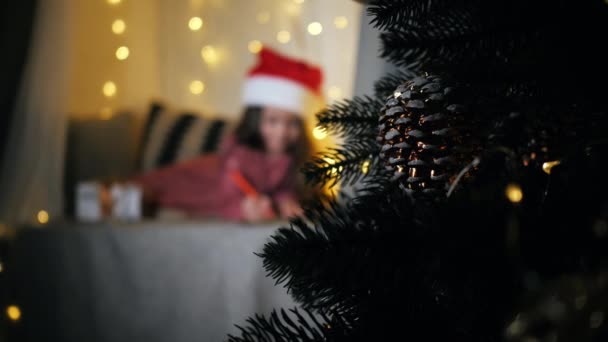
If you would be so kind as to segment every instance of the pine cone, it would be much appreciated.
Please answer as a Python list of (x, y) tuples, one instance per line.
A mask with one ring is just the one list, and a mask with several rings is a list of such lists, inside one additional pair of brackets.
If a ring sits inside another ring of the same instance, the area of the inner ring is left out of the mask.
[(471, 118), (466, 114), (466, 108), (457, 101), (456, 88), (449, 86), (439, 76), (425, 75), (406, 82), (398, 87), (392, 95), (388, 97), (379, 120), (379, 134), (377, 139), (381, 146), (380, 158), (384, 160), (386, 169), (393, 172), (393, 180), (399, 182), (401, 188), (416, 198), (422, 197), (435, 199), (444, 196), (460, 171), (473, 160), (474, 145), (469, 127), (474, 123), (465, 121)]

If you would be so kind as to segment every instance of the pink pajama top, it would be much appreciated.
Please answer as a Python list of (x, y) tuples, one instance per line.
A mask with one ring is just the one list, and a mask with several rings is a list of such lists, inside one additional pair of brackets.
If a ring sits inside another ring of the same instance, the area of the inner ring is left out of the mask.
[(230, 171), (237, 169), (259, 194), (266, 194), (276, 203), (288, 199), (295, 200), (295, 180), (296, 172), (293, 167), (293, 158), (287, 155), (276, 157), (272, 157), (263, 152), (236, 144), (233, 139), (229, 139), (221, 153), (202, 156), (196, 159), (153, 171), (135, 178), (134, 181), (140, 184), (143, 188), (145, 193), (151, 195), (161, 208), (177, 209), (191, 216), (218, 217), (233, 220), (242, 220), (241, 203), (246, 196), (230, 176)]

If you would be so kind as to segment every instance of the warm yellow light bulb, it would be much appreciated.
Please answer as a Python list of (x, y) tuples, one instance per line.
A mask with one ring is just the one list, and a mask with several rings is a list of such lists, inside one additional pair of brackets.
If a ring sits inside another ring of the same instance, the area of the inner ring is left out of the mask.
[(341, 98), (342, 98), (342, 89), (336, 86), (331, 86), (328, 90), (328, 97), (333, 100), (337, 100)]
[(256, 17), (257, 22), (261, 24), (265, 24), (269, 22), (270, 18), (270, 13), (267, 11), (261, 11), (263, 12), (259, 12)]
[(507, 186), (505, 190), (505, 194), (508, 199), (513, 203), (518, 203), (522, 201), (523, 197), (523, 193), (521, 188), (519, 185), (512, 183)]
[(339, 29), (343, 29), (347, 27), (348, 25), (348, 20), (346, 17), (342, 16), (337, 16), (339, 17), (335, 17), (334, 22), (335, 27)]
[(367, 174), (369, 171), (370, 161), (368, 160), (364, 162), (361, 167), (361, 170), (363, 174)]
[(287, 44), (291, 39), (291, 35), (289, 31), (284, 30), (277, 32), (277, 39), (280, 43), (285, 44)]
[(115, 83), (111, 81), (106, 81), (108, 82), (105, 82), (102, 88), (102, 93), (103, 91), (104, 96), (108, 97), (112, 97), (116, 95), (117, 91), (117, 88)]
[[(335, 160), (332, 158), (326, 157), (328, 158), (324, 158), (324, 160), (327, 164), (327, 166), (331, 166), (335, 164)], [(334, 167), (332, 167), (330, 172), (332, 173), (330, 174), (337, 174), (338, 170), (338, 168)]]
[(249, 42), (248, 46), (248, 50), (252, 53), (256, 54), (260, 52), (263, 46), (261, 42), (258, 40), (253, 40)]
[(318, 22), (312, 22), (307, 26), (308, 33), (314, 36), (321, 34), (323, 30), (322, 24)]
[(48, 223), (49, 219), (49, 215), (47, 211), (43, 210), (40, 210), (37, 214), (37, 219), (40, 224), (44, 224)]
[(217, 51), (213, 46), (207, 45), (208, 46), (204, 46), (201, 50), (201, 55), (204, 61), (209, 65), (214, 65), (218, 63), (219, 59), (219, 55)]
[(112, 26), (112, 32), (115, 34), (119, 35), (125, 32), (126, 28), (126, 24), (124, 20), (120, 19), (117, 19), (113, 21)]
[(326, 138), (327, 137), (327, 133), (325, 129), (321, 127), (318, 126), (314, 128), (312, 132), (314, 138), (318, 140), (322, 140)]
[(9, 319), (15, 322), (19, 320), (21, 317), (21, 311), (19, 307), (15, 305), (9, 305), (6, 309), (6, 313)]
[(190, 83), (189, 88), (191, 93), (197, 95), (198, 95), (204, 92), (205, 86), (203, 82), (199, 80), (195, 80)]
[(121, 3), (121, 0), (107, 0), (107, 3), (111, 5), (116, 5)]
[(188, 26), (192, 31), (196, 31), (201, 29), (203, 25), (203, 20), (199, 17), (193, 17), (189, 20), (188, 25)]
[(118, 60), (125, 60), (129, 57), (130, 53), (129, 48), (125, 46), (122, 46), (116, 49), (115, 55)]
[(560, 161), (549, 161), (551, 162), (547, 162), (543, 163), (542, 168), (545, 173), (550, 174), (553, 167), (559, 165), (560, 163)]

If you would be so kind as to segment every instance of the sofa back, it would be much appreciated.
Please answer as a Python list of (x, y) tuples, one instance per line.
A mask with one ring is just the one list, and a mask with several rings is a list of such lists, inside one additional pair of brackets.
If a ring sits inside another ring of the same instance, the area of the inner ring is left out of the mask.
[(153, 102), (145, 115), (133, 112), (119, 112), (109, 118), (91, 117), (72, 117), (69, 121), (65, 166), (64, 193), (66, 212), (67, 217), (74, 216), (74, 195), (76, 183), (94, 180), (104, 182), (123, 180), (139, 173), (194, 158), (202, 154), (215, 153), (232, 130), (231, 123), (217, 119), (210, 119), (191, 111), (173, 111), (159, 102)]

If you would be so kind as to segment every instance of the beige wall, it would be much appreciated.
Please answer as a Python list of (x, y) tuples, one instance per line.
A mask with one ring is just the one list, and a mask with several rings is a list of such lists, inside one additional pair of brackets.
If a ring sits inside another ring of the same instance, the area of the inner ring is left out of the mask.
[[(159, 67), (158, 14), (159, 0), (123, 0), (119, 5), (109, 5), (105, 0), (71, 0), (73, 28), (70, 47), (73, 59), (69, 88), (71, 93), (68, 102), (69, 112), (73, 115), (98, 115), (103, 108), (142, 108), (151, 97), (158, 96), (160, 87)], [(111, 80), (117, 85), (117, 91), (115, 97), (107, 98), (102, 93), (103, 83)], [(114, 19), (123, 19), (126, 23), (126, 31), (120, 35), (112, 33), (111, 26)], [(130, 49), (130, 55), (125, 61), (116, 60), (115, 52), (118, 47), (124, 45)]]
[[(326, 90), (339, 88), (340, 97), (351, 97), (353, 86), (361, 6), (350, 0), (305, 0), (300, 6), (293, 0), (122, 0), (118, 5), (109, 5), (106, 0), (70, 0), (73, 4), (73, 36), (69, 38), (74, 58), (70, 82), (69, 110), (72, 115), (98, 115), (103, 108), (142, 110), (151, 97), (163, 99), (177, 107), (198, 110), (210, 115), (224, 115), (229, 118), (236, 118), (240, 112), (240, 89), (245, 73), (255, 61), (255, 56), (247, 50), (250, 40), (259, 40), (286, 54), (301, 57), (320, 65), (325, 69)], [(220, 56), (216, 65), (206, 64), (201, 57), (201, 47), (212, 44)], [(101, 91), (103, 83), (110, 80), (116, 83), (118, 93), (112, 98), (104, 97)], [(112, 33), (111, 25), (116, 18), (124, 19), (127, 26), (126, 32), (119, 36)], [(189, 85), (192, 80), (202, 80), (206, 90), (198, 96), (189, 92)], [(325, 30), (315, 37), (307, 33), (307, 25), (314, 20), (320, 22)], [(202, 29), (194, 32), (189, 29), (187, 23), (192, 16), (200, 16), (204, 22)], [(130, 57), (124, 61), (116, 60), (115, 49), (124, 44), (130, 49)], [(280, 29), (291, 32), (291, 42), (280, 44), (275, 37)], [(348, 26), (342, 30), (335, 27), (334, 18), (342, 15), (348, 19)], [(258, 23), (257, 15), (266, 11), (271, 15), (268, 23)]]

